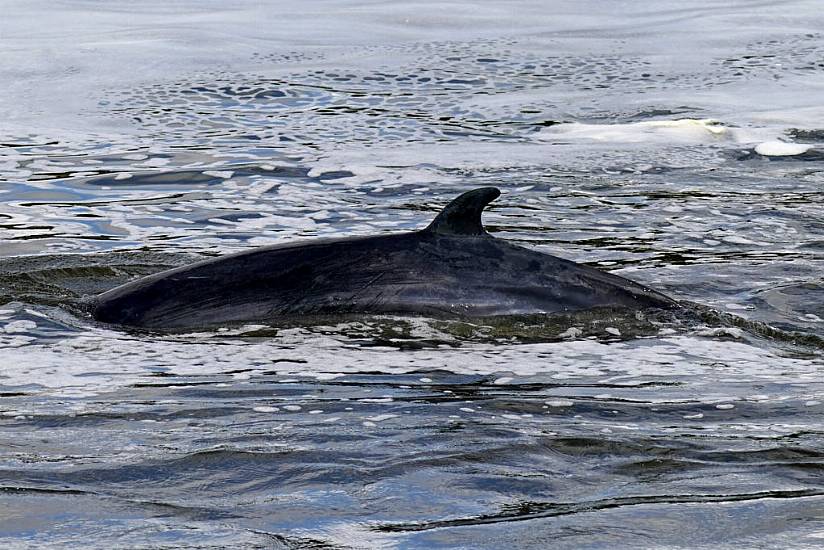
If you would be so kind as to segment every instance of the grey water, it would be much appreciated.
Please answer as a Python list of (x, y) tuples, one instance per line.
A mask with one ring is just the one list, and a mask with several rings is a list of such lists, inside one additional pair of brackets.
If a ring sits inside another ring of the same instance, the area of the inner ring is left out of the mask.
[[(816, 1), (476, 2), (325, 0), (319, 2), (2, 0), (0, 23), (0, 540), (4, 548), (820, 548), (824, 543), (824, 362), (824, 14)], [(535, 319), (510, 320), (504, 325), (394, 317), (339, 319), (275, 326), (248, 325), (177, 334), (133, 332), (92, 322), (73, 306), (87, 296), (140, 276), (205, 257), (269, 244), (333, 236), (368, 235), (422, 228), (455, 194), (488, 184), (504, 191), (483, 218), (494, 236), (629, 277), (683, 301), (706, 306), (728, 322), (643, 321), (610, 316), (568, 319), (549, 335)]]

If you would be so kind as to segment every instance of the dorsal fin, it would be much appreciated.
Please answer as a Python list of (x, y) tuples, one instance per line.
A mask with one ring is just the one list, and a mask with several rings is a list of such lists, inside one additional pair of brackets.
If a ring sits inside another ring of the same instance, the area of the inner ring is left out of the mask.
[(487, 205), (501, 194), (500, 190), (494, 187), (485, 187), (463, 193), (449, 203), (423, 231), (440, 235), (473, 236), (482, 235), (486, 233), (481, 220), (482, 212)]

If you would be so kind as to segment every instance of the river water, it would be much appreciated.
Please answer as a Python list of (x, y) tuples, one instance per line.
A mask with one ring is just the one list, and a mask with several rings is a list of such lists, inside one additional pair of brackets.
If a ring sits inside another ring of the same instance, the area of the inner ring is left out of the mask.
[[(824, 331), (824, 15), (818, 2), (470, 2), (327, 0), (315, 2), (3, 0), (0, 26), (0, 529), (2, 547), (257, 548), (818, 548), (824, 545), (824, 365), (820, 344)], [(575, 318), (550, 338), (531, 319), (501, 327), (390, 317), (169, 334), (132, 332), (94, 323), (73, 307), (81, 299), (141, 275), (222, 253), (323, 236), (367, 235), (421, 228), (456, 194), (486, 184), (503, 190), (483, 219), (496, 237), (621, 274), (689, 303), (706, 305), (725, 322), (660, 322), (635, 333), (629, 319)]]

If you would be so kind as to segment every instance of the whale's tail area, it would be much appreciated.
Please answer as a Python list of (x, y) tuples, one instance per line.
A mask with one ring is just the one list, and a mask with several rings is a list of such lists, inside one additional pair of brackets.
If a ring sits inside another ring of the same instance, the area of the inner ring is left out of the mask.
[(500, 196), (500, 190), (494, 187), (484, 187), (465, 192), (450, 202), (423, 231), (439, 235), (462, 236), (475, 236), (487, 234), (481, 220), (483, 209), (492, 201)]

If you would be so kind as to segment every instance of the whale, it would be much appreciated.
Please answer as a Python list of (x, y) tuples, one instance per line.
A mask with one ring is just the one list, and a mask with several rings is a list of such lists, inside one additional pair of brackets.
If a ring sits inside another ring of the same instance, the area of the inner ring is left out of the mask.
[(265, 324), (302, 316), (349, 315), (409, 315), (439, 318), (479, 318), (505, 315), (564, 314), (600, 308), (639, 310), (650, 308), (671, 309), (679, 306), (677, 301), (644, 285), (598, 269), (524, 247), (491, 235), (481, 222), (484, 209), (502, 193), (495, 187), (481, 187), (465, 192), (446, 205), (426, 228), (415, 231), (368, 236), (309, 240), (269, 246), (221, 256), (146, 276), (92, 297), (88, 304), (91, 316), (99, 322), (153, 330), (193, 329), (240, 324)]

